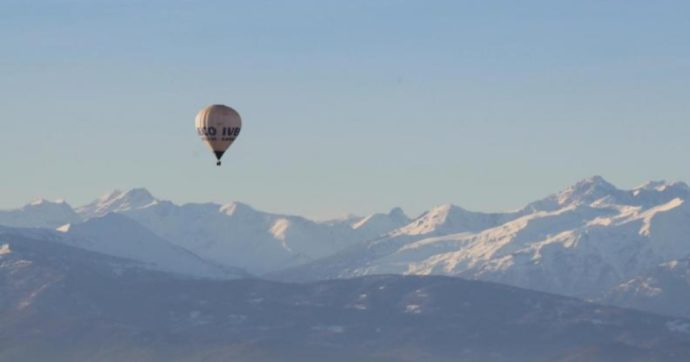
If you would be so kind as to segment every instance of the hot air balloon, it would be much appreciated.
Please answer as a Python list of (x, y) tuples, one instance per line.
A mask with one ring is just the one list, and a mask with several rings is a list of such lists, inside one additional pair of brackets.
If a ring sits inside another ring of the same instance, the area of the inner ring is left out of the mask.
[(222, 156), (240, 134), (241, 126), (241, 118), (237, 111), (225, 105), (211, 105), (201, 110), (197, 115), (195, 119), (195, 123), (196, 129), (203, 142), (207, 144), (214, 153), (217, 159), (217, 165), (220, 166)]

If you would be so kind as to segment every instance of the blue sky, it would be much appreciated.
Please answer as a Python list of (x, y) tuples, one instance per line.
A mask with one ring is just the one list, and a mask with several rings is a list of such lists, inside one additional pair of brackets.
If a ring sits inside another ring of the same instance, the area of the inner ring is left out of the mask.
[[(690, 101), (690, 3), (683, 1), (271, 1), (28, 1), (0, 0), (0, 166), (0, 208), (16, 207), (35, 197), (64, 198), (74, 204), (84, 203), (114, 188), (146, 187), (158, 196), (180, 202), (240, 200), (266, 210), (325, 218), (350, 213), (364, 214), (400, 206), (412, 214), (447, 201), (475, 210), (509, 210), (597, 173), (622, 187), (631, 187), (650, 179), (690, 180)], [(194, 132), (193, 117), (200, 108), (213, 102), (231, 105), (242, 114), (245, 128), (220, 169)]]

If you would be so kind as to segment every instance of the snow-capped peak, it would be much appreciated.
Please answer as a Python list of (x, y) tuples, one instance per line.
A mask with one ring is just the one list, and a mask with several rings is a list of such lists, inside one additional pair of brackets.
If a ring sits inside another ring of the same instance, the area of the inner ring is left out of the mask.
[(54, 201), (47, 200), (47, 199), (40, 198), (32, 201), (28, 204), (24, 206), (24, 209), (31, 208), (41, 207), (48, 208), (58, 208), (62, 209), (67, 208), (72, 209), (63, 199), (59, 199)]
[(0, 225), (19, 227), (41, 227), (54, 228), (67, 223), (77, 221), (81, 218), (75, 212), (69, 204), (63, 201), (56, 201), (56, 202), (40, 199), (27, 204), (20, 209), (4, 211), (0, 211)]
[(42, 204), (47, 202), (48, 201), (42, 198), (40, 198), (38, 199), (32, 200), (27, 206), (38, 206)]
[(52, 205), (66, 205), (66, 203), (64, 199), (58, 199), (54, 201), (51, 201), (43, 198), (39, 198), (32, 201), (28, 204), (26, 206), (31, 206)]
[(682, 182), (670, 182), (663, 180), (659, 180), (657, 181), (650, 181), (640, 186), (636, 187), (633, 191), (639, 191), (641, 190), (663, 192), (670, 189), (683, 190), (688, 191), (690, 188), (686, 183)]
[(62, 233), (66, 233), (70, 231), (72, 224), (66, 224), (61, 226), (55, 229), (57, 230), (57, 231)]
[(650, 190), (661, 191), (665, 190), (668, 186), (669, 184), (667, 181), (663, 180), (657, 180), (655, 181), (649, 181), (639, 186), (634, 189), (635, 191), (640, 190)]
[(426, 212), (406, 226), (400, 229), (397, 233), (411, 235), (420, 235), (432, 233), (444, 233), (472, 231), (479, 231), (496, 225), (497, 221), (503, 218), (506, 214), (491, 214), (469, 211), (452, 204), (445, 204), (436, 207)]
[(629, 196), (627, 192), (619, 189), (600, 176), (595, 176), (582, 180), (561, 191), (546, 198), (527, 205), (523, 211), (555, 211), (569, 206), (584, 205), (590, 205), (596, 202), (606, 201), (625, 203)]
[(564, 205), (575, 203), (590, 203), (608, 196), (613, 196), (620, 191), (613, 185), (600, 176), (595, 176), (581, 181), (561, 192), (558, 196), (559, 204)]
[(426, 213), (427, 217), (432, 219), (437, 220), (442, 222), (446, 220), (452, 213), (466, 211), (458, 206), (451, 204), (443, 204), (433, 208)]
[(407, 225), (411, 220), (400, 207), (395, 207), (386, 214), (380, 213), (373, 214), (367, 217), (358, 220), (351, 224), (353, 229), (362, 234), (364, 238), (371, 238), (382, 235)]
[(634, 204), (647, 208), (666, 203), (672, 200), (677, 199), (688, 200), (690, 197), (690, 189), (687, 184), (681, 182), (651, 181), (634, 189), (629, 193), (631, 193)]
[(527, 213), (538, 211), (550, 212), (573, 206), (585, 205), (596, 207), (606, 207), (616, 205), (621, 205), (647, 208), (666, 203), (676, 198), (685, 199), (690, 198), (690, 187), (682, 182), (652, 181), (631, 190), (623, 190), (619, 189), (598, 175), (579, 182), (554, 195), (528, 205), (520, 212)]
[(38, 213), (43, 216), (53, 218), (70, 217), (74, 217), (76, 216), (71, 206), (62, 200), (58, 201), (51, 201), (43, 199), (39, 199), (33, 201), (22, 208), (22, 211), (34, 214)]
[(119, 197), (124, 194), (124, 192), (120, 190), (116, 189), (101, 196), (98, 200), (98, 201), (102, 202), (106, 202), (110, 200), (113, 200)]
[(220, 212), (229, 216), (236, 216), (243, 215), (256, 212), (256, 210), (249, 205), (239, 202), (231, 202), (220, 207)]
[(334, 226), (337, 225), (354, 225), (361, 222), (367, 218), (356, 214), (349, 213), (334, 218), (322, 219), (312, 219), (315, 223)]
[(103, 196), (97, 200), (87, 205), (78, 208), (77, 212), (81, 215), (88, 218), (99, 217), (112, 212), (121, 212), (144, 208), (155, 204), (159, 201), (152, 196), (150, 192), (143, 188), (135, 188), (125, 192), (115, 190)]
[(147, 189), (143, 188), (134, 188), (127, 192), (122, 195), (121, 199), (125, 199), (133, 203), (140, 204), (149, 204), (157, 200), (153, 196)]

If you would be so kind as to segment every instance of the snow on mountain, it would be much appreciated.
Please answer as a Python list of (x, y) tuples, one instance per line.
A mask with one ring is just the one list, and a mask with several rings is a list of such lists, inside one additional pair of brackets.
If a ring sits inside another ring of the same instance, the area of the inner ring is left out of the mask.
[(620, 190), (600, 176), (595, 176), (584, 180), (573, 185), (558, 193), (528, 205), (524, 210), (533, 212), (538, 211), (555, 211), (571, 205), (581, 205), (579, 204), (589, 205), (598, 201), (607, 199), (613, 203), (627, 202), (628, 197), (628, 193), (622, 190)]
[(554, 293), (590, 298), (599, 296), (619, 283), (630, 279), (667, 260), (690, 254), (690, 209), (688, 187), (680, 183), (660, 183), (627, 191), (618, 189), (599, 176), (581, 181), (557, 194), (534, 203), (515, 213), (497, 214), (473, 213), (451, 205), (445, 205), (431, 210), (404, 227), (384, 237), (344, 251), (331, 257), (276, 274), (283, 278), (299, 279), (348, 277), (375, 274), (389, 274), (450, 275), (497, 282)]
[[(601, 298), (604, 293), (652, 270), (658, 265), (690, 254), (690, 189), (685, 183), (651, 182), (631, 190), (621, 190), (600, 177), (591, 177), (515, 212), (497, 213), (473, 212), (451, 204), (438, 206), (411, 220), (398, 208), (382, 214), (324, 222), (318, 222), (295, 216), (267, 213), (238, 202), (223, 205), (214, 203), (177, 205), (171, 202), (159, 200), (143, 189), (111, 193), (92, 203), (78, 209), (80, 216), (63, 205), (64, 215), (56, 219), (77, 219), (70, 224), (53, 222), (44, 223), (67, 234), (77, 233), (80, 218), (90, 218), (109, 213), (123, 214), (148, 230), (159, 239), (170, 242), (216, 264), (242, 267), (253, 273), (292, 279), (321, 279), (392, 273), (397, 274), (446, 275), (498, 282), (531, 289), (586, 298)], [(105, 237), (115, 231), (95, 226), (91, 234)], [(124, 250), (108, 250), (112, 254), (131, 258)], [(8, 213), (28, 212), (23, 209)]]
[(223, 268), (203, 260), (196, 255), (159, 237), (136, 222), (122, 215), (111, 213), (105, 216), (91, 219), (82, 223), (72, 224), (59, 228), (64, 238), (59, 239), (62, 243), (103, 254), (141, 262), (150, 268), (194, 277), (215, 278), (224, 278), (243, 275), (241, 271)]
[(316, 222), (323, 224), (331, 225), (342, 224), (348, 224), (352, 225), (366, 218), (359, 215), (351, 214), (347, 214), (343, 216), (330, 219), (322, 220), (313, 220)]
[(301, 217), (274, 214), (258, 211), (245, 204), (235, 202), (225, 205), (209, 203), (205, 204), (187, 204), (179, 206), (169, 202), (159, 202), (147, 207), (123, 212), (160, 236), (199, 255), (204, 258), (225, 265), (239, 266), (255, 273), (262, 273), (296, 265), (332, 254), (360, 240), (362, 234), (347, 224), (328, 224), (315, 222)]
[(285, 241), (276, 240), (270, 233), (272, 222), (270, 215), (255, 211), (247, 205), (236, 203), (226, 205), (212, 204), (187, 204), (179, 206), (169, 202), (162, 202), (146, 208), (128, 211), (124, 213), (148, 228), (158, 235), (206, 259), (225, 265), (239, 266), (255, 273), (267, 270), (271, 267), (289, 265), (291, 260), (300, 258), (297, 252), (291, 249)]
[(360, 220), (358, 220), (352, 224), (352, 228), (358, 231), (362, 236), (362, 240), (368, 240), (380, 236), (404, 226), (410, 223), (411, 219), (407, 216), (401, 208), (397, 207), (390, 210), (387, 214), (379, 213), (373, 214)]
[(76, 222), (80, 220), (80, 216), (72, 209), (70, 205), (63, 201), (58, 201), (54, 202), (42, 199), (39, 199), (28, 204), (17, 210), (10, 210), (0, 211), (0, 225), (15, 227), (19, 227), (54, 228), (67, 223)]
[(78, 208), (76, 212), (85, 218), (100, 217), (112, 212), (123, 212), (146, 207), (156, 204), (159, 201), (153, 197), (149, 191), (143, 188), (136, 188), (125, 192), (117, 190), (111, 192), (105, 195), (91, 203)]
[[(254, 273), (263, 273), (297, 265), (332, 254), (358, 242), (376, 237), (406, 224), (409, 220), (400, 209), (394, 209), (388, 214), (377, 214), (370, 217), (327, 222), (317, 222), (297, 216), (281, 215), (259, 211), (246, 204), (235, 202), (227, 204), (210, 203), (177, 205), (171, 202), (157, 199), (144, 189), (134, 189), (127, 192), (114, 191), (89, 204), (77, 209), (78, 214), (85, 219), (103, 216), (109, 213), (120, 213), (136, 221), (157, 235), (206, 259), (222, 265), (243, 267)], [(64, 231), (69, 231), (70, 226), (63, 226)]]
[(530, 204), (521, 211), (523, 214), (538, 211), (554, 211), (570, 205), (581, 205), (602, 204), (636, 206), (647, 208), (666, 203), (676, 198), (686, 199), (690, 197), (690, 188), (683, 182), (652, 181), (631, 190), (620, 190), (599, 175), (583, 180), (570, 187), (556, 194)]
[(517, 216), (517, 213), (490, 213), (472, 212), (451, 204), (447, 204), (436, 207), (425, 213), (406, 226), (395, 232), (399, 235), (441, 235), (462, 232), (475, 232), (499, 225)]
[(655, 205), (663, 204), (675, 199), (679, 199), (688, 200), (690, 197), (690, 187), (686, 184), (682, 182), (675, 182), (671, 183), (664, 181), (654, 181), (643, 185), (630, 191), (631, 195), (631, 200), (630, 202), (643, 207), (651, 207)]

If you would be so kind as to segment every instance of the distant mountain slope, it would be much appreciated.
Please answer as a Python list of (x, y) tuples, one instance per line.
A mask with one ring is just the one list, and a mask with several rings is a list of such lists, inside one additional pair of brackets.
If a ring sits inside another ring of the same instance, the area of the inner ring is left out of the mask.
[(690, 270), (690, 256), (680, 259), (666, 262), (653, 269), (615, 287), (599, 300), (603, 302), (642, 310), (655, 311), (669, 315), (683, 316), (690, 319)]
[(56, 243), (15, 237), (11, 242), (0, 242), (0, 360), (199, 361), (453, 361), (463, 360), (504, 361), (687, 361), (690, 357), (690, 321), (594, 305), (571, 299), (488, 283), (468, 281), (455, 278), (384, 276), (303, 284), (284, 284), (256, 280), (216, 281), (179, 279), (166, 274), (135, 268), (128, 262)]
[(159, 237), (136, 222), (122, 215), (111, 213), (105, 216), (91, 219), (82, 223), (64, 225), (60, 229), (62, 236), (58, 240), (66, 244), (109, 255), (133, 260), (143, 263), (150, 268), (189, 276), (211, 278), (226, 278), (246, 275), (242, 271), (228, 267), (221, 267), (204, 260), (187, 250)]

